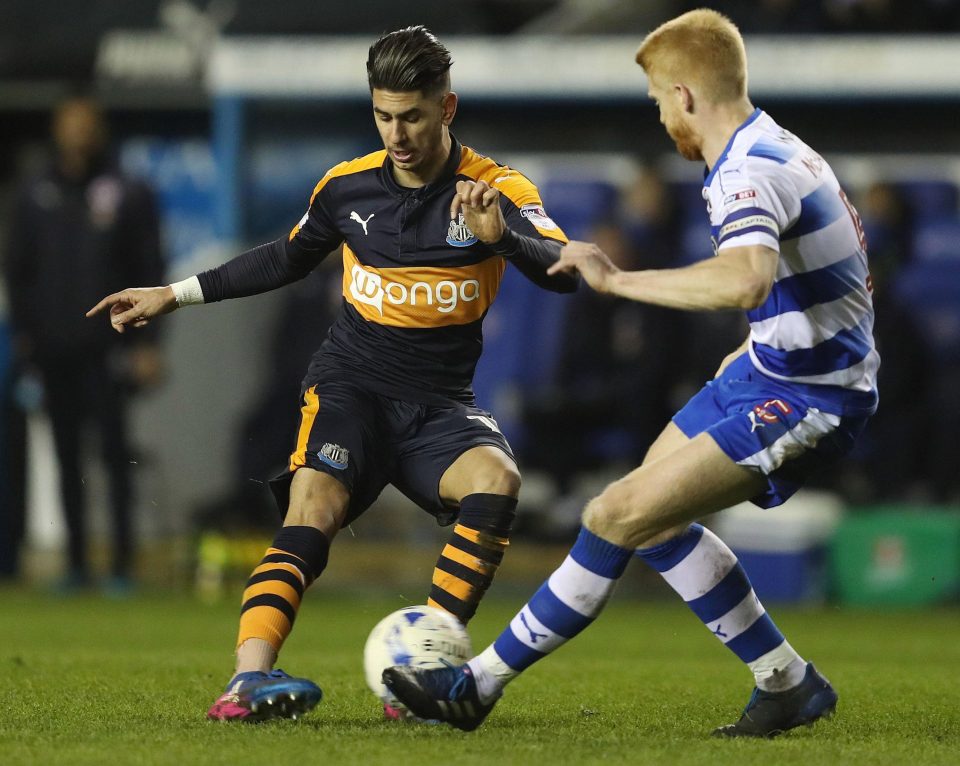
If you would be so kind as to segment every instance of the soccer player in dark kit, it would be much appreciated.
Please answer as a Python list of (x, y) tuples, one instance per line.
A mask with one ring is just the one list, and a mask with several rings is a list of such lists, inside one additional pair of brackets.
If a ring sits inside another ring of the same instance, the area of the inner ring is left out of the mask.
[(304, 590), (323, 572), (335, 533), (363, 513), (389, 482), (444, 524), (458, 522), (436, 565), (428, 603), (468, 622), (490, 584), (508, 544), (521, 480), (510, 448), (491, 414), (476, 407), (470, 381), (482, 349), (482, 320), (495, 297), (508, 261), (539, 286), (558, 292), (575, 291), (579, 278), (568, 274), (546, 275), (567, 238), (544, 210), (536, 187), (523, 175), (460, 144), (449, 130), (457, 109), (457, 96), (450, 88), (450, 53), (428, 30), (419, 25), (389, 33), (371, 45), (367, 66), (374, 118), (385, 149), (335, 166), (316, 185), (307, 212), (288, 236), (253, 249), (216, 268), (170, 286), (127, 289), (104, 298), (88, 315), (109, 309), (112, 325), (119, 333), (183, 306), (261, 293), (303, 278), (332, 251), (343, 245), (343, 300), (341, 313), (310, 364), (302, 385), (301, 420), (288, 471), (271, 483), (285, 522), (251, 577), (243, 597), (234, 676), (208, 713), (211, 719), (245, 721), (298, 716), (318, 703), (322, 693), (314, 683), (271, 669), (290, 631)]

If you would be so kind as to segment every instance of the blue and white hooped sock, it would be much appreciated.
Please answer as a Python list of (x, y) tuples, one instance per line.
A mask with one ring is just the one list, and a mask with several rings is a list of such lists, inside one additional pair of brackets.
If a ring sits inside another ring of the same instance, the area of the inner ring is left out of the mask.
[(693, 524), (683, 534), (665, 543), (649, 548), (637, 550), (636, 554), (661, 574), (714, 635), (752, 669), (758, 688), (768, 691), (778, 691), (790, 688), (801, 682), (807, 665), (785, 639), (761, 604), (736, 556), (722, 540), (699, 524)]
[(535, 662), (553, 651), (587, 627), (602, 610), (633, 554), (633, 550), (619, 547), (582, 528), (578, 538), (567, 557), (516, 616), (493, 644), (468, 663), (477, 682), (481, 700), (486, 702), (498, 697), (503, 686)]

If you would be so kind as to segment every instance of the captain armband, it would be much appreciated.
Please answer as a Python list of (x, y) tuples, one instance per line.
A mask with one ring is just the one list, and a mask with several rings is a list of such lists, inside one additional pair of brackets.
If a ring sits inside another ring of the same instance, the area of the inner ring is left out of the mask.
[(170, 286), (174, 293), (178, 308), (190, 305), (202, 304), (205, 302), (203, 292), (198, 277), (195, 275), (179, 282), (173, 283)]

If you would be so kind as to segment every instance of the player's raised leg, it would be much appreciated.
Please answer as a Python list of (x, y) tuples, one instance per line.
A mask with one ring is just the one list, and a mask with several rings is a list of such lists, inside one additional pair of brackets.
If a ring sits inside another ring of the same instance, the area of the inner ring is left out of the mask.
[[(688, 528), (687, 521), (756, 495), (766, 485), (762, 476), (731, 461), (705, 433), (690, 442), (671, 424), (642, 467), (611, 485), (587, 507), (582, 531), (569, 556), (514, 619), (493, 645), (463, 668), (416, 674), (393, 668), (384, 675), (394, 692), (418, 714), (439, 717), (469, 731), (480, 724), (510, 680), (584, 629), (598, 615), (638, 545), (647, 545), (641, 551), (646, 560), (674, 564), (662, 570), (675, 576), (666, 578), (683, 595), (696, 592), (703, 600), (690, 603), (695, 612), (712, 617), (718, 609), (747, 624), (746, 639), (729, 647), (754, 669), (758, 679), (769, 678), (786, 687), (802, 681), (806, 666), (788, 645), (754, 597), (745, 574), (728, 548), (698, 525)], [(718, 565), (726, 571), (718, 579)]]
[[(710, 442), (693, 441), (615, 482), (588, 505), (584, 515), (584, 525), (568, 557), (521, 610), (493, 645), (462, 669), (423, 673), (397, 668), (385, 671), (384, 681), (417, 715), (440, 718), (467, 730), (477, 727), (490, 710), (507, 682), (587, 627), (602, 609), (639, 544), (669, 530), (682, 529), (692, 519), (730, 504), (730, 497), (741, 499), (755, 492), (755, 476), (733, 463)], [(464, 703), (450, 708), (450, 702)], [(457, 699), (449, 698), (455, 690)]]
[(316, 705), (322, 697), (321, 689), (310, 680), (291, 677), (280, 670), (271, 670), (282, 645), (292, 629), (303, 593), (326, 567), (330, 543), (346, 517), (350, 496), (345, 486), (330, 475), (302, 466), (294, 474), (290, 488), (290, 502), (284, 525), (249, 579), (244, 593), (237, 644), (237, 662), (234, 676), (207, 714), (209, 719), (256, 721), (280, 717), (296, 718)]

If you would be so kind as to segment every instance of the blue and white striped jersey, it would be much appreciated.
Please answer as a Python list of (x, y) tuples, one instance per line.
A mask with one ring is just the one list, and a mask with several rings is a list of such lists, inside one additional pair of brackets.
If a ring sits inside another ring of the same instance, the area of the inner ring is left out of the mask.
[(716, 251), (759, 243), (781, 254), (772, 290), (763, 305), (746, 313), (750, 324), (750, 358), (757, 369), (769, 377), (804, 387), (805, 395), (825, 411), (840, 414), (868, 414), (877, 407), (876, 374), (880, 362), (872, 334), (874, 317), (865, 241), (859, 217), (824, 159), (758, 108), (734, 133), (711, 172), (705, 178), (703, 193), (710, 215), (712, 237)]

